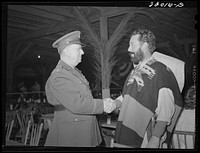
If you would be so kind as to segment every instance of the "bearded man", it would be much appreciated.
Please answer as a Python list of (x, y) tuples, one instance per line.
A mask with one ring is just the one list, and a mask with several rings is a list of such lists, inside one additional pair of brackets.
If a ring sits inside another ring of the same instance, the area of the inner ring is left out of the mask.
[(161, 145), (163, 140), (163, 136), (168, 139), (165, 140), (169, 142), (172, 133), (176, 122), (182, 109), (183, 104), (182, 99), (177, 81), (175, 76), (169, 67), (160, 62), (155, 59), (152, 55), (156, 48), (155, 45), (155, 36), (151, 31), (144, 29), (138, 29), (132, 33), (129, 44), (128, 52), (134, 65), (134, 69), (130, 73), (125, 82), (122, 94), (115, 100), (116, 108), (120, 109), (117, 126), (116, 128), (114, 141), (119, 144), (126, 145), (136, 148), (159, 148)]

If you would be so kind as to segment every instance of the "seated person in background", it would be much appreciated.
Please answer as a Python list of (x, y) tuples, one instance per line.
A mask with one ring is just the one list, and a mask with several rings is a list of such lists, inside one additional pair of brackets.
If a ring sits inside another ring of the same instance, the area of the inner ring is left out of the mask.
[[(191, 86), (188, 91), (184, 98), (184, 108), (177, 123), (175, 130), (182, 131), (189, 131), (194, 132), (195, 130), (195, 116), (196, 98), (196, 88), (195, 86)], [(190, 149), (194, 148), (193, 146), (194, 142), (193, 141), (192, 136), (187, 136), (186, 140), (188, 148)], [(181, 148), (184, 149), (186, 148), (184, 141), (184, 136), (179, 136), (180, 140)], [(174, 145), (175, 143), (175, 148), (178, 148), (178, 144), (176, 135), (173, 135)]]
[(41, 118), (40, 120), (41, 115), (38, 107), (40, 106), (34, 106), (33, 108), (32, 106), (32, 111), (34, 123), (38, 123), (41, 122)]
[(40, 97), (40, 92), (39, 94), (40, 89), (40, 86), (38, 82), (36, 80), (34, 84), (31, 88), (31, 91), (36, 93), (33, 94), (34, 99), (39, 99)]
[(19, 90), (21, 93), (19, 99), (19, 101), (22, 101), (27, 98), (27, 93), (26, 95), (27, 89), (24, 82), (21, 82), (18, 86)]

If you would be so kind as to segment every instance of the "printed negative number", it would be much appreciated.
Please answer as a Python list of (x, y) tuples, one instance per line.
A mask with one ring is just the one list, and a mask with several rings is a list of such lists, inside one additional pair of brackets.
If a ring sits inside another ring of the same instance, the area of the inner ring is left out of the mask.
[(177, 4), (173, 3), (165, 3), (161, 2), (163, 3), (157, 2), (153, 3), (155, 2), (151, 2), (149, 6), (150, 7), (182, 7), (185, 5), (181, 2)]

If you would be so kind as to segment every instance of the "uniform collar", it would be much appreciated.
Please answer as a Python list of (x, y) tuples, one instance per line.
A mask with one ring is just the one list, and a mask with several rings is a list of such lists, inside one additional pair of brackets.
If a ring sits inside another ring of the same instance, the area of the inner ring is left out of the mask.
[(69, 70), (73, 71), (74, 69), (63, 61), (61, 60), (59, 60), (58, 64), (60, 65), (65, 69), (71, 71)]
[(58, 65), (63, 66), (61, 67), (69, 71), (81, 80), (88, 86), (89, 84), (85, 77), (81, 74), (83, 73), (75, 67), (73, 68), (64, 62), (65, 61), (59, 60)]

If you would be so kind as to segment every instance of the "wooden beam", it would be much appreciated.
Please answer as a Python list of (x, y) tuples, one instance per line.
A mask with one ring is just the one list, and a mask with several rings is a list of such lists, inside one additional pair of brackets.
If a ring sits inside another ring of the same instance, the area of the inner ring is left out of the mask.
[(44, 47), (49, 50), (50, 49), (52, 49), (52, 46), (53, 42), (57, 39), (55, 39), (51, 41), (46, 41), (46, 40), (42, 38), (40, 39), (33, 40), (35, 41), (33, 42), (36, 46), (37, 45), (41, 47)]
[[(163, 13), (163, 16), (167, 17), (168, 15), (168, 17), (177, 21), (181, 23), (185, 23), (186, 24), (181, 24), (177, 27), (176, 25), (175, 27), (181, 29), (186, 29), (183, 31), (187, 31), (190, 32), (191, 30), (191, 28), (187, 26), (190, 24), (192, 27), (194, 23), (194, 21), (192, 24), (193, 18), (190, 18), (189, 20), (186, 18), (181, 18), (180, 16), (176, 16), (176, 12), (174, 12), (174, 13), (170, 11), (166, 11), (166, 12), (167, 13)], [(157, 13), (160, 14), (163, 12), (165, 12), (165, 10), (162, 9), (162, 12), (160, 12), (160, 9), (159, 12), (161, 13)], [(181, 13), (180, 14), (181, 16)]]
[(16, 22), (11, 21), (9, 22), (8, 22), (7, 26), (10, 27), (18, 29), (19, 27), (19, 29), (23, 29), (28, 30), (26, 29), (31, 30), (36, 30), (40, 28), (37, 28), (42, 26), (36, 26), (30, 25), (26, 23), (21, 24)]
[[(56, 33), (61, 31), (68, 30), (70, 31), (75, 29), (77, 26), (76, 22), (74, 25), (74, 20), (70, 18), (66, 21), (57, 23), (57, 24), (50, 26), (48, 26), (39, 30), (36, 30), (28, 34), (22, 35), (20, 39), (19, 37), (13, 40), (10, 40), (8, 41), (17, 42), (32, 39), (34, 39), (49, 35)], [(107, 11), (106, 16), (110, 16), (109, 17), (125, 13), (129, 11), (129, 9), (125, 8), (116, 9), (115, 7), (115, 11), (108, 12)], [(92, 22), (94, 22), (100, 20), (100, 16), (98, 15), (89, 20)], [(14, 10), (18, 11), (19, 7), (17, 10), (15, 5), (15, 7), (10, 6), (8, 7)], [(23, 6), (20, 6), (21, 10), (22, 9), (21, 7)], [(26, 10), (27, 12), (27, 9)]]
[[(151, 12), (155, 17), (158, 25), (159, 23), (161, 27), (167, 27), (165, 28), (169, 30), (167, 31), (174, 32), (174, 30), (179, 31), (183, 31), (181, 32), (190, 34), (194, 31), (192, 31), (190, 26), (189, 28), (188, 26), (183, 24), (179, 26), (178, 26), (175, 24), (173, 24), (173, 19), (178, 21), (182, 20), (181, 21), (185, 23), (189, 22), (190, 24), (190, 20), (185, 19), (181, 19), (177, 17), (176, 17), (167, 10), (169, 9), (162, 9), (156, 8), (152, 10), (151, 11)], [(163, 21), (163, 17), (166, 17), (165, 21), (164, 19)], [(167, 15), (170, 14), (172, 15)]]
[[(109, 9), (105, 9), (105, 7), (103, 7), (104, 13), (103, 11), (103, 16), (109, 18), (118, 16), (124, 14), (128, 13), (130, 10), (136, 10), (134, 11), (142, 10), (146, 10), (147, 8), (131, 7), (109, 7)], [(99, 20), (102, 15), (95, 15), (97, 16), (92, 16), (89, 18), (90, 22), (94, 22), (99, 21)], [(101, 10), (103, 9), (100, 7), (96, 7), (94, 8), (99, 8)]]
[(73, 9), (73, 6), (70, 7), (70, 6), (67, 8), (65, 8), (61, 6), (54, 6), (48, 5), (50, 6), (46, 5), (28, 5), (29, 7), (38, 9), (50, 12), (55, 14), (59, 14), (64, 16), (73, 18), (76, 17), (72, 14), (74, 13), (71, 13)]
[(70, 19), (69, 20), (62, 22), (56, 24), (51, 26), (48, 26), (39, 30), (34, 30), (36, 31), (31, 32), (28, 34), (26, 34), (19, 38), (19, 37), (13, 40), (9, 40), (12, 41), (13, 43), (15, 42), (24, 41), (32, 39), (34, 39), (42, 37), (56, 33), (61, 32), (59, 31), (64, 31), (66, 30), (71, 31), (77, 28), (78, 26), (75, 22), (74, 24), (74, 20)]
[[(29, 19), (25, 19), (20, 16), (21, 17), (15, 17), (11, 15), (9, 15), (7, 20), (9, 24), (9, 22), (16, 24), (15, 23), (22, 25), (24, 24), (29, 25), (36, 25), (38, 27), (44, 27), (44, 25), (48, 25), (46, 21), (46, 23), (40, 21), (40, 22), (36, 20), (35, 19), (34, 17), (34, 21)], [(42, 18), (39, 19), (42, 20)]]
[(19, 22), (29, 22), (27, 23), (32, 22), (32, 23), (34, 22), (40, 25), (42, 24), (43, 25), (47, 24), (52, 25), (57, 23), (57, 21), (43, 17), (38, 16), (34, 16), (34, 19), (31, 14), (29, 14), (17, 11), (18, 10), (9, 10), (8, 8), (8, 19), (13, 18), (19, 20)]
[(104, 9), (103, 15), (108, 18), (113, 17), (124, 14), (128, 13), (130, 10), (136, 10), (134, 11), (139, 10), (141, 10), (141, 8), (135, 7), (109, 7), (109, 9)]
[(55, 20), (60, 21), (65, 21), (66, 19), (66, 18), (60, 15), (58, 15), (54, 13), (52, 13), (38, 9), (29, 7), (25, 5), (8, 5), (8, 9), (14, 10), (25, 13), (32, 14), (32, 15), (39, 16)]

